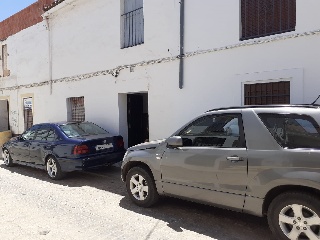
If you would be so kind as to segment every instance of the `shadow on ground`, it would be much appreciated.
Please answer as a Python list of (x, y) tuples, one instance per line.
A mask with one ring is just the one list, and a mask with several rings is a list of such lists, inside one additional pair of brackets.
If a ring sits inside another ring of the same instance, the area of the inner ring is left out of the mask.
[(120, 174), (120, 167), (116, 166), (103, 167), (99, 169), (93, 169), (89, 171), (83, 172), (72, 172), (67, 174), (66, 177), (61, 180), (52, 180), (48, 177), (47, 172), (43, 170), (21, 165), (16, 165), (12, 167), (8, 167), (3, 164), (0, 164), (0, 168), (2, 168), (14, 173), (29, 177), (35, 178), (39, 180), (69, 187), (80, 187), (87, 186), (110, 192), (123, 196), (126, 194), (125, 186), (121, 179)]
[[(210, 237), (214, 239), (223, 240), (272, 240), (274, 239), (270, 232), (266, 218), (262, 218), (232, 211), (204, 205), (183, 200), (167, 197), (161, 198), (159, 203), (155, 206), (151, 208), (141, 208), (133, 204), (126, 195), (120, 202), (120, 207), (128, 210), (166, 222), (168, 227), (169, 227), (177, 232), (181, 232), (187, 230)], [(152, 230), (148, 235), (152, 237)]]
[[(77, 187), (88, 186), (123, 196), (119, 204), (121, 208), (162, 221), (167, 223), (167, 226), (177, 232), (181, 232), (186, 230), (194, 232), (216, 239), (222, 240), (226, 239), (231, 240), (274, 240), (268, 227), (266, 219), (209, 206), (190, 202), (173, 198), (165, 197), (161, 198), (158, 204), (151, 208), (141, 208), (133, 204), (127, 195), (125, 186), (120, 177), (120, 168), (117, 166), (112, 166), (86, 172), (75, 172), (69, 173), (65, 179), (57, 181), (49, 179), (45, 171), (24, 166), (19, 165), (9, 168), (1, 163), (0, 168), (6, 169), (14, 173), (29, 177), (35, 178), (40, 180), (69, 187)], [(156, 230), (156, 226), (151, 231), (146, 239), (152, 238), (152, 231)]]

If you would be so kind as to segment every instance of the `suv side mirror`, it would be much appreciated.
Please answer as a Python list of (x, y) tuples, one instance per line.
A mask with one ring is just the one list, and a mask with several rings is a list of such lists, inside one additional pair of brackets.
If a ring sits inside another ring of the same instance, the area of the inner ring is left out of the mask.
[(168, 138), (166, 142), (167, 142), (167, 147), (171, 148), (175, 148), (182, 147), (183, 145), (183, 141), (181, 137), (179, 136), (175, 136)]

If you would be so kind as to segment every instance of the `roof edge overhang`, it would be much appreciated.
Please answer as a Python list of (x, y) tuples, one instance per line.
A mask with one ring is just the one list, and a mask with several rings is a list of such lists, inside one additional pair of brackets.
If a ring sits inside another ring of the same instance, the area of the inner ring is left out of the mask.
[(66, 6), (70, 5), (71, 4), (77, 0), (58, 0), (49, 5), (50, 6), (45, 6), (44, 9), (45, 12), (41, 15), (43, 19), (48, 18), (49, 16), (57, 11), (58, 11)]

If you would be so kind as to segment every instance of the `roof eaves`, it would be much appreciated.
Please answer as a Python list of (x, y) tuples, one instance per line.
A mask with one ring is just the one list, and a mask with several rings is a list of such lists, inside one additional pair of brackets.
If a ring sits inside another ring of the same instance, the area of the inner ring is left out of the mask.
[(55, 1), (49, 5), (44, 5), (43, 7), (43, 11), (46, 12), (53, 8), (61, 3), (65, 1), (66, 0), (57, 0)]

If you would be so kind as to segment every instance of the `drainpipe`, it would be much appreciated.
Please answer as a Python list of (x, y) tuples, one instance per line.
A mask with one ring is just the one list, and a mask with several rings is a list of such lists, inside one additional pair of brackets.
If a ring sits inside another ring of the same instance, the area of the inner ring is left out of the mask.
[(49, 21), (49, 19), (50, 21), (49, 16), (45, 16), (46, 24), (47, 22), (48, 38), (48, 44), (49, 52), (48, 50), (49, 56), (49, 60), (48, 58), (49, 64), (48, 62), (49, 66), (49, 74), (50, 90), (50, 95), (52, 95), (52, 41), (50, 25)]
[(179, 56), (180, 60), (179, 65), (179, 88), (181, 89), (183, 88), (184, 78), (184, 58), (183, 60), (184, 52), (184, 19), (185, 21), (184, 15), (185, 13), (184, 0), (180, 0), (180, 52)]

